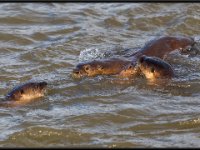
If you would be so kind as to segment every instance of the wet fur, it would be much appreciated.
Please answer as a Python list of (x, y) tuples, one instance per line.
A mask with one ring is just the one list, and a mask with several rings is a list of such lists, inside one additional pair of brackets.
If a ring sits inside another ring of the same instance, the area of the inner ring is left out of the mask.
[(3, 105), (12, 105), (10, 106), (24, 104), (30, 102), (30, 101), (44, 96), (46, 92), (47, 83), (45, 82), (29, 82), (27, 83), (26, 83), (19, 85), (15, 87), (5, 96), (5, 100)]
[(156, 57), (151, 57), (143, 56), (139, 59), (138, 64), (138, 65), (141, 71), (145, 76), (148, 79), (155, 80), (159, 78), (170, 78), (174, 77), (174, 72), (171, 65), (167, 62), (161, 59)]
[(112, 59), (104, 60), (96, 60), (89, 62), (78, 64), (74, 70), (73, 69), (72, 76), (78, 78), (86, 76), (91, 77), (93, 77), (99, 75), (114, 75), (120, 73), (123, 68), (130, 63), (132, 62), (130, 61), (117, 58), (110, 58)]
[[(173, 51), (178, 49), (181, 53), (182, 51), (187, 52), (188, 47), (191, 47), (195, 42), (193, 38), (187, 37), (171, 36), (167, 36), (165, 37), (161, 37), (148, 42), (143, 48), (129, 56), (132, 60), (133, 61), (122, 60), (118, 59), (118, 60), (112, 58), (109, 60), (96, 60), (84, 63), (78, 64), (72, 73), (72, 76), (76, 78), (87, 77), (93, 77), (97, 75), (117, 75), (117, 74), (121, 77), (134, 77), (134, 76), (139, 74), (139, 69), (135, 68), (137, 61), (142, 55), (158, 57), (158, 58), (163, 59), (165, 58), (167, 54)], [(86, 70), (87, 67), (89, 67), (89, 70)]]

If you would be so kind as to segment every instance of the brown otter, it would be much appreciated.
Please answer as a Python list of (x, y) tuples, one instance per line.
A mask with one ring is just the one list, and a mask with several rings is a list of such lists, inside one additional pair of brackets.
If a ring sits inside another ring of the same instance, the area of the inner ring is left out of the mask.
[(152, 57), (143, 55), (138, 61), (138, 66), (142, 73), (147, 79), (154, 80), (161, 78), (170, 78), (174, 77), (174, 72), (170, 64), (163, 60), (157, 57)]
[(79, 78), (87, 76), (89, 77), (93, 77), (99, 75), (114, 75), (119, 73), (124, 67), (130, 63), (132, 62), (130, 61), (116, 58), (112, 58), (108, 60), (94, 60), (89, 62), (78, 64), (74, 70), (73, 71), (72, 76), (76, 78)]
[(29, 102), (34, 99), (44, 96), (45, 92), (46, 94), (47, 83), (45, 82), (28, 82), (15, 87), (6, 95), (4, 103), (6, 106), (7, 104), (12, 106), (24, 104)]
[[(165, 36), (167, 37), (162, 37), (158, 39), (150, 41), (140, 50), (136, 52), (131, 55), (130, 56), (131, 61), (128, 60), (116, 59), (111, 58), (110, 60), (96, 60), (80, 64), (79, 63), (73, 71), (72, 74), (73, 77), (78, 78), (86, 76), (93, 77), (91, 76), (102, 75), (114, 75), (118, 74), (122, 77), (128, 77), (132, 76), (132, 77), (139, 73), (137, 68), (135, 68), (135, 67), (138, 60), (142, 55), (150, 56), (154, 56), (162, 59), (169, 53), (177, 49), (181, 51), (187, 52), (187, 49), (191, 50), (191, 48), (195, 43), (194, 39), (189, 37), (187, 37)], [(132, 67), (132, 70), (127, 68)]]
[(175, 50), (179, 50), (182, 54), (182, 52), (186, 53), (187, 51), (191, 50), (191, 47), (196, 43), (193, 38), (189, 37), (179, 36), (166, 36), (164, 37), (163, 37), (149, 41), (142, 49), (132, 54), (131, 57), (133, 57), (133, 59), (138, 58), (138, 56), (146, 55), (147, 56), (154, 56), (162, 59), (169, 53)]

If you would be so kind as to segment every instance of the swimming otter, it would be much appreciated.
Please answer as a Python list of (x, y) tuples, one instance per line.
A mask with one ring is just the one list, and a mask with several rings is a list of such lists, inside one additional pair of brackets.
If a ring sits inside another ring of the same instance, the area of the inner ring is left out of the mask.
[(143, 55), (143, 57), (142, 55), (138, 61), (138, 66), (143, 75), (148, 79), (153, 80), (155, 80), (161, 78), (166, 78), (164, 79), (168, 78), (170, 79), (170, 78), (174, 77), (174, 72), (170, 64), (165, 61), (161, 59), (156, 57), (152, 57)]
[(5, 100), (5, 104), (9, 104), (13, 106), (16, 105), (24, 104), (29, 102), (34, 99), (44, 96), (45, 92), (46, 94), (47, 83), (45, 82), (28, 82), (15, 87), (6, 95)]
[(74, 70), (73, 69), (72, 76), (76, 78), (86, 77), (93, 77), (99, 75), (114, 75), (119, 73), (124, 67), (130, 63), (132, 62), (130, 61), (116, 58), (112, 58), (108, 60), (94, 60), (89, 62), (78, 64)]
[(142, 49), (132, 54), (131, 57), (133, 57), (133, 61), (136, 57), (136, 59), (140, 56), (144, 55), (149, 56), (154, 56), (162, 59), (169, 53), (175, 50), (179, 50), (180, 52), (186, 54), (184, 53), (188, 53), (192, 50), (196, 50), (195, 49), (191, 49), (196, 43), (192, 37), (176, 36), (166, 36), (164, 37), (160, 37), (160, 38), (149, 41)]
[[(186, 53), (188, 48), (188, 52), (191, 52), (191, 46), (192, 48), (195, 44), (194, 38), (188, 37), (165, 36), (148, 42), (143, 48), (129, 56), (131, 60), (114, 59), (112, 58), (109, 60), (96, 60), (80, 64), (78, 64), (74, 70), (72, 72), (72, 76), (76, 78), (86, 77), (84, 76), (93, 77), (99, 75), (114, 75), (119, 74), (119, 76), (124, 77), (132, 77), (138, 74), (139, 69), (135, 68), (134, 70), (134, 68), (136, 65), (139, 58), (143, 55), (150, 56), (154, 56), (163, 59), (169, 53), (177, 49), (181, 52), (182, 52)], [(129, 69), (129, 67), (133, 67), (133, 69)]]

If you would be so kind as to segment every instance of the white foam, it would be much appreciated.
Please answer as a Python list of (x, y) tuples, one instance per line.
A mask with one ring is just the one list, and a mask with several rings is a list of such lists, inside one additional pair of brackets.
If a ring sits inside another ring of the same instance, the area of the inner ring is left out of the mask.
[(80, 52), (79, 58), (79, 62), (83, 62), (92, 60), (97, 59), (102, 59), (106, 57), (106, 52), (97, 48), (86, 48), (86, 49)]

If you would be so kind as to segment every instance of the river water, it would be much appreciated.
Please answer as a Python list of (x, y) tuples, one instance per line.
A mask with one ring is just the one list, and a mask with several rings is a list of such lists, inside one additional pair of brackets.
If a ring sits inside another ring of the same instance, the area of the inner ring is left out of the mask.
[(140, 49), (146, 42), (157, 37), (165, 35), (178, 35), (193, 36), (197, 42), (200, 38), (200, 3), (194, 3), (81, 3), (0, 3), (0, 10), (0, 99), (3, 99), (5, 94), (15, 86), (23, 82), (43, 80), (48, 82), (48, 93), (45, 97), (24, 106), (11, 108), (0, 107), (0, 147), (134, 147), (200, 147), (200, 59), (199, 55), (190, 57), (175, 52), (166, 59), (172, 64), (175, 71), (176, 77), (164, 84), (152, 84), (142, 78), (121, 81), (111, 76), (101, 76), (79, 80), (73, 79), (70, 74), (73, 68), (80, 62), (96, 59), (115, 57), (124, 57)]

